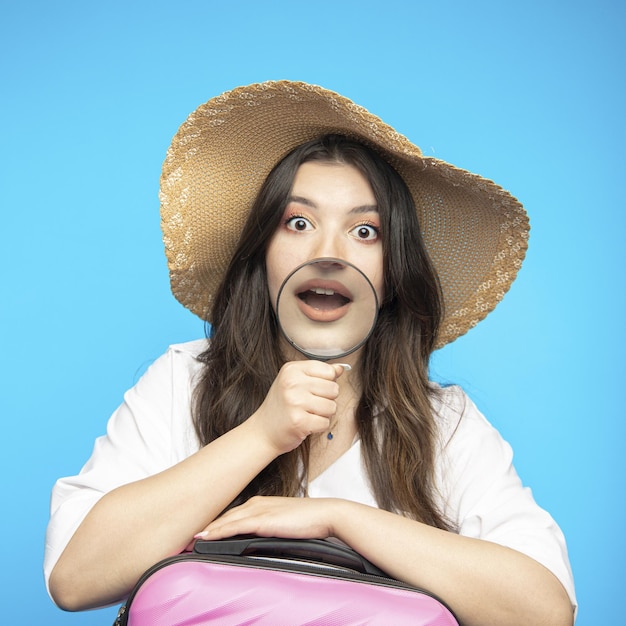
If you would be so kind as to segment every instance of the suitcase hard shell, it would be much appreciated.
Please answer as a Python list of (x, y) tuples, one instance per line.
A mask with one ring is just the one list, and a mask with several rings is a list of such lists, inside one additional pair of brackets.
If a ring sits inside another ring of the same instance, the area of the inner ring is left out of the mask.
[(458, 626), (458, 622), (445, 604), (427, 592), (386, 577), (380, 570), (348, 548), (324, 540), (285, 540), (247, 538), (233, 541), (197, 542), (194, 552), (165, 559), (148, 570), (139, 582), (120, 611), (114, 626), (198, 626), (207, 625), (236, 626), (240, 625), (271, 626)]

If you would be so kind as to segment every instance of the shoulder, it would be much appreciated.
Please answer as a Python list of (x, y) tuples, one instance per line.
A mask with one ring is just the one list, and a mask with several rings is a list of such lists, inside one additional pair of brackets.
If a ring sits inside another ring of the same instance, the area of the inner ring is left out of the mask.
[(175, 397), (178, 402), (185, 402), (195, 384), (203, 366), (200, 356), (208, 346), (208, 339), (201, 339), (193, 341), (171, 345), (157, 357), (150, 361), (132, 387), (128, 389), (123, 396), (127, 404), (140, 399), (143, 404), (149, 404), (152, 398), (164, 406), (170, 402), (166, 398)]
[(182, 343), (172, 344), (168, 347), (167, 352), (177, 355), (182, 359), (198, 360), (198, 358), (203, 352), (207, 350), (209, 344), (209, 340), (205, 338), (202, 338)]
[(201, 354), (208, 348), (209, 340), (205, 338), (182, 343), (171, 344), (164, 353), (153, 362), (146, 371), (146, 375), (151, 376), (184, 374), (185, 375), (192, 375), (202, 368)]
[(456, 511), (452, 516), (459, 522), (464, 517), (494, 484), (501, 480), (505, 482), (512, 481), (517, 483), (518, 479), (512, 466), (513, 450), (497, 429), (488, 421), (465, 392), (458, 386), (440, 388), (433, 406), (438, 433), (436, 464), (437, 482), (446, 502)]
[(534, 501), (531, 490), (524, 486), (514, 467), (512, 448), (495, 427), (483, 416), (474, 403), (459, 386), (434, 389), (435, 399), (433, 409), (440, 436), (440, 442), (436, 462), (436, 483), (442, 511), (456, 526), (460, 535), (491, 541), (519, 551), (541, 563), (560, 579), (575, 605), (574, 587), (563, 534), (551, 516)]
[(455, 440), (470, 436), (479, 437), (489, 434), (496, 435), (497, 431), (488, 421), (461, 387), (456, 385), (447, 386), (443, 387), (433, 382), (432, 386), (433, 394), (433, 413), (442, 446), (446, 446)]

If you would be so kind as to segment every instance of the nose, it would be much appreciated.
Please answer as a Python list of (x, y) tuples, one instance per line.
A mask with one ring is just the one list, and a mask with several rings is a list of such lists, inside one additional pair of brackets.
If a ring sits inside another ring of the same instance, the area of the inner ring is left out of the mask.
[(346, 252), (344, 243), (341, 236), (338, 236), (327, 232), (325, 233), (321, 233), (311, 251), (314, 256), (310, 258), (321, 258), (344, 259), (346, 258)]
[(340, 259), (325, 257), (316, 257), (323, 260), (316, 261), (316, 267), (323, 271), (331, 271), (345, 268), (347, 266)]

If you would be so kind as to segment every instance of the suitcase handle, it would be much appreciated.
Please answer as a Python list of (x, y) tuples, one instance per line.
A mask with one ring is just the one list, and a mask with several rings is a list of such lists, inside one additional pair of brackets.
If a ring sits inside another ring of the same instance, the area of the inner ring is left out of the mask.
[(330, 541), (319, 539), (292, 539), (259, 537), (255, 536), (237, 536), (229, 539), (212, 541), (200, 540), (196, 541), (194, 548), (194, 553), (231, 556), (248, 556), (293, 559), (297, 559), (350, 569), (365, 574), (387, 577), (385, 573), (359, 554), (350, 548)]

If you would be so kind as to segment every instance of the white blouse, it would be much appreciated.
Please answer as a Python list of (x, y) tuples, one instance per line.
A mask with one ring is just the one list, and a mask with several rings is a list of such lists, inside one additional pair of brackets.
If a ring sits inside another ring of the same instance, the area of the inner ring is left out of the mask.
[[(202, 367), (195, 357), (206, 348), (206, 339), (170, 346), (167, 352), (153, 363), (136, 385), (125, 394), (124, 401), (109, 420), (106, 435), (97, 439), (91, 456), (78, 475), (58, 480), (52, 492), (51, 516), (46, 535), (44, 566), (46, 585), (53, 568), (73, 534), (94, 504), (106, 493), (122, 485), (157, 473), (183, 460), (198, 450), (199, 446), (192, 423), (191, 400), (196, 375)], [(523, 486), (512, 464), (512, 450), (459, 387), (450, 387), (443, 390), (442, 402), (436, 409), (439, 431), (439, 448), (436, 464), (436, 485), (442, 511), (459, 529), (461, 535), (491, 541), (517, 550), (531, 557), (553, 572), (566, 588), (574, 607), (576, 603), (573, 580), (563, 534), (551, 516), (536, 504), (529, 489)], [(376, 506), (361, 460), (360, 443), (357, 439), (348, 451), (309, 484), (309, 497), (336, 497)]]

